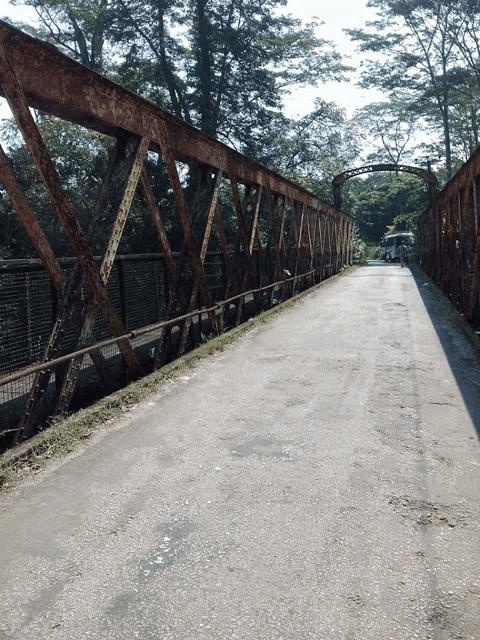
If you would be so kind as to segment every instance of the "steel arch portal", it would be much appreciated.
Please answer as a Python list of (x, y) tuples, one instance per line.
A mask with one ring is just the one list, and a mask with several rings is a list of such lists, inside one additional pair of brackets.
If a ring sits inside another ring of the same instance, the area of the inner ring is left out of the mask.
[(358, 175), (375, 172), (403, 172), (412, 174), (424, 180), (428, 187), (429, 199), (432, 203), (438, 188), (438, 182), (434, 173), (428, 170), (413, 166), (397, 164), (372, 164), (348, 170), (334, 177), (332, 183), (334, 202), (334, 206), (341, 209), (341, 186), (347, 180)]

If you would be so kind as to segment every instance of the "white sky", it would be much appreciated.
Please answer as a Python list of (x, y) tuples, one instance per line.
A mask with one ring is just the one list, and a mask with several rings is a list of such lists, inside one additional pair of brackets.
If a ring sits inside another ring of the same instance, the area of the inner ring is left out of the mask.
[[(314, 16), (325, 23), (317, 28), (316, 36), (331, 41), (336, 45), (336, 50), (344, 56), (344, 63), (353, 67), (358, 67), (362, 57), (354, 50), (356, 46), (343, 31), (343, 29), (362, 28), (367, 21), (373, 20), (377, 17), (375, 10), (366, 6), (367, 0), (289, 0), (286, 12), (307, 22)], [(352, 115), (355, 110), (369, 103), (383, 100), (380, 92), (376, 90), (363, 90), (354, 85), (355, 77), (352, 73), (352, 81), (339, 83), (329, 82), (316, 88), (307, 88), (302, 93), (298, 92), (288, 100), (287, 107), (289, 116), (303, 115), (311, 110), (311, 102), (315, 97), (319, 97), (328, 102), (334, 102), (346, 110), (348, 118)]]
[[(358, 66), (360, 58), (355, 52), (355, 46), (342, 30), (346, 28), (354, 28), (363, 27), (366, 21), (375, 19), (375, 10), (366, 7), (366, 0), (289, 0), (285, 12), (301, 19), (305, 22), (311, 21), (313, 16), (326, 23), (317, 28), (317, 36), (334, 42), (338, 51), (345, 57), (345, 63), (354, 67)], [(316, 88), (299, 89), (285, 101), (287, 114), (292, 117), (306, 114), (311, 110), (313, 99), (318, 96), (329, 102), (334, 102), (345, 109), (349, 118), (356, 109), (369, 103), (381, 100), (383, 96), (377, 91), (366, 91), (356, 87), (352, 75), (352, 81), (339, 83), (329, 82)], [(28, 22), (34, 19), (35, 13), (32, 9), (20, 6), (15, 7), (9, 4), (8, 0), (0, 0), (0, 17), (7, 16), (14, 20)], [(3, 99), (0, 103), (0, 118), (10, 117), (10, 112)]]

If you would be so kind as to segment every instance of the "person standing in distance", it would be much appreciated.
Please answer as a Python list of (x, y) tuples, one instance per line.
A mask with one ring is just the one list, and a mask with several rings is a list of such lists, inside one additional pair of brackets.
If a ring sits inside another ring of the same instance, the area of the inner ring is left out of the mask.
[(402, 239), (399, 249), (399, 252), (401, 265), (402, 269), (408, 262), (408, 257), (407, 248)]

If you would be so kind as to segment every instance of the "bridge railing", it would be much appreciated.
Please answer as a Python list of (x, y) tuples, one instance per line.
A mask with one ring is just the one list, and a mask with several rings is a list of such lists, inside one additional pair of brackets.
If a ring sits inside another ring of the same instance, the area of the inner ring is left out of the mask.
[(471, 324), (476, 328), (480, 328), (480, 231), (479, 224), (480, 202), (480, 150), (477, 150), (435, 198), (432, 204), (419, 219), (418, 226), (420, 263), (429, 276)]
[[(152, 350), (155, 369), (169, 358), (172, 319), (182, 316), (176, 354), (182, 354), (193, 331), (192, 316), (203, 308), (213, 332), (220, 328), (215, 302), (235, 297), (239, 318), (246, 291), (257, 301), (268, 289), (270, 297), (277, 284), (293, 278), (293, 284), (281, 287), (286, 294), (293, 293), (301, 275), (302, 286), (311, 285), (352, 263), (353, 220), (341, 211), (138, 96), (59, 53), (54, 47), (39, 41), (0, 21), (0, 94), (6, 97), (59, 223), (77, 259), (68, 274), (55, 254), (4, 152), (0, 145), (0, 180), (42, 264), (56, 296), (55, 318), (34, 373), (24, 372), (30, 388), (22, 397), (23, 411), (14, 429), (13, 444), (32, 434), (45, 411), (45, 399), (52, 387), (50, 362), (87, 348), (98, 377), (108, 389), (111, 385), (109, 365), (98, 341), (105, 341), (99, 333), (100, 319), (119, 350), (128, 378), (135, 379), (144, 371), (134, 340), (129, 334), (123, 307), (111, 288), (119, 245), (135, 194), (139, 194), (158, 240), (168, 284), (163, 323)], [(84, 232), (31, 112), (30, 107), (108, 136), (115, 142), (103, 179), (92, 201), (88, 232)], [(164, 216), (159, 207), (145, 165), (148, 152), (161, 158), (176, 212), (175, 246)], [(68, 409), (85, 353), (79, 353), (55, 369), (55, 400), (49, 414), (62, 414)], [(219, 289), (213, 290), (206, 257), (214, 251), (218, 253), (224, 269)], [(95, 257), (91, 237), (107, 237), (103, 256)], [(189, 172), (198, 179), (195, 197), (187, 192), (185, 174)], [(114, 211), (107, 230), (104, 224), (107, 211)], [(66, 337), (74, 335), (73, 342), (66, 348)], [(8, 378), (16, 371), (3, 371)], [(125, 176), (119, 187), (119, 175)]]

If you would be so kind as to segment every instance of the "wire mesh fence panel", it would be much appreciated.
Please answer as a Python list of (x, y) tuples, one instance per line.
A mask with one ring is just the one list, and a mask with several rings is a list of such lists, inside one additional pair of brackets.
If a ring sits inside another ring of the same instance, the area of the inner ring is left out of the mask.
[[(23, 411), (34, 380), (34, 375), (28, 375), (16, 381), (0, 387), (0, 453), (9, 447), (12, 432), (17, 428), (19, 419)], [(52, 377), (50, 383), (46, 389), (44, 402), (42, 406), (42, 413), (41, 417), (46, 418), (50, 413), (53, 408), (56, 395), (56, 386), (54, 377)]]
[(53, 307), (54, 303), (50, 282), (44, 271), (35, 269), (20, 269), (16, 268), (10, 271), (4, 269), (0, 270), (0, 374), (7, 373), (40, 360), (49, 336), (53, 320)]
[(204, 265), (207, 278), (207, 282), (214, 302), (221, 300), (223, 296), (224, 285), (223, 262), (222, 256), (213, 254), (214, 255), (207, 256)]
[[(115, 309), (124, 322), (125, 312), (122, 308), (122, 295), (118, 265), (116, 262), (112, 269), (107, 285), (107, 289)], [(94, 329), (94, 336), (98, 341), (106, 339), (111, 336), (111, 330), (107, 325), (104, 317), (102, 313), (98, 313), (97, 316)]]
[[(52, 330), (58, 304), (55, 293), (43, 268), (38, 262), (24, 261), (20, 264), (3, 261), (0, 267), (0, 377), (41, 361), (44, 351)], [(124, 324), (126, 331), (131, 331), (166, 319), (167, 300), (171, 296), (174, 284), (167, 275), (163, 259), (160, 254), (137, 256), (120, 256), (114, 263), (107, 287), (114, 305)], [(14, 428), (24, 408), (33, 383), (33, 376), (27, 376), (11, 384), (0, 386), (0, 447), (8, 432)], [(93, 401), (103, 393), (104, 385), (90, 357), (86, 356), (83, 360), (78, 374), (76, 391), (72, 401), (73, 407)], [(127, 374), (119, 348), (114, 344), (101, 349), (109, 373), (115, 386), (123, 384)], [(207, 278), (215, 301), (222, 298), (222, 261), (219, 255), (207, 256), (206, 263)], [(154, 348), (160, 332), (137, 337), (133, 343), (138, 358), (146, 371), (151, 364), (150, 351)], [(81, 323), (77, 322), (65, 327), (62, 348), (63, 353), (74, 352), (78, 347), (77, 340)], [(56, 380), (62, 377), (63, 366), (52, 377), (42, 406), (46, 415), (55, 402)], [(192, 290), (193, 278), (190, 264), (176, 255), (177, 270), (183, 269), (182, 277), (186, 293)], [(99, 341), (112, 337), (102, 313), (97, 313), (94, 329), (95, 339)], [(68, 282), (75, 264), (74, 259), (62, 259), (62, 267)], [(80, 297), (85, 302), (89, 296), (88, 284), (82, 283)]]
[(158, 322), (164, 319), (166, 314), (166, 303), (163, 261), (157, 258), (145, 261), (122, 261), (119, 265), (123, 271), (124, 288), (123, 292), (126, 311), (126, 329), (130, 330)]

